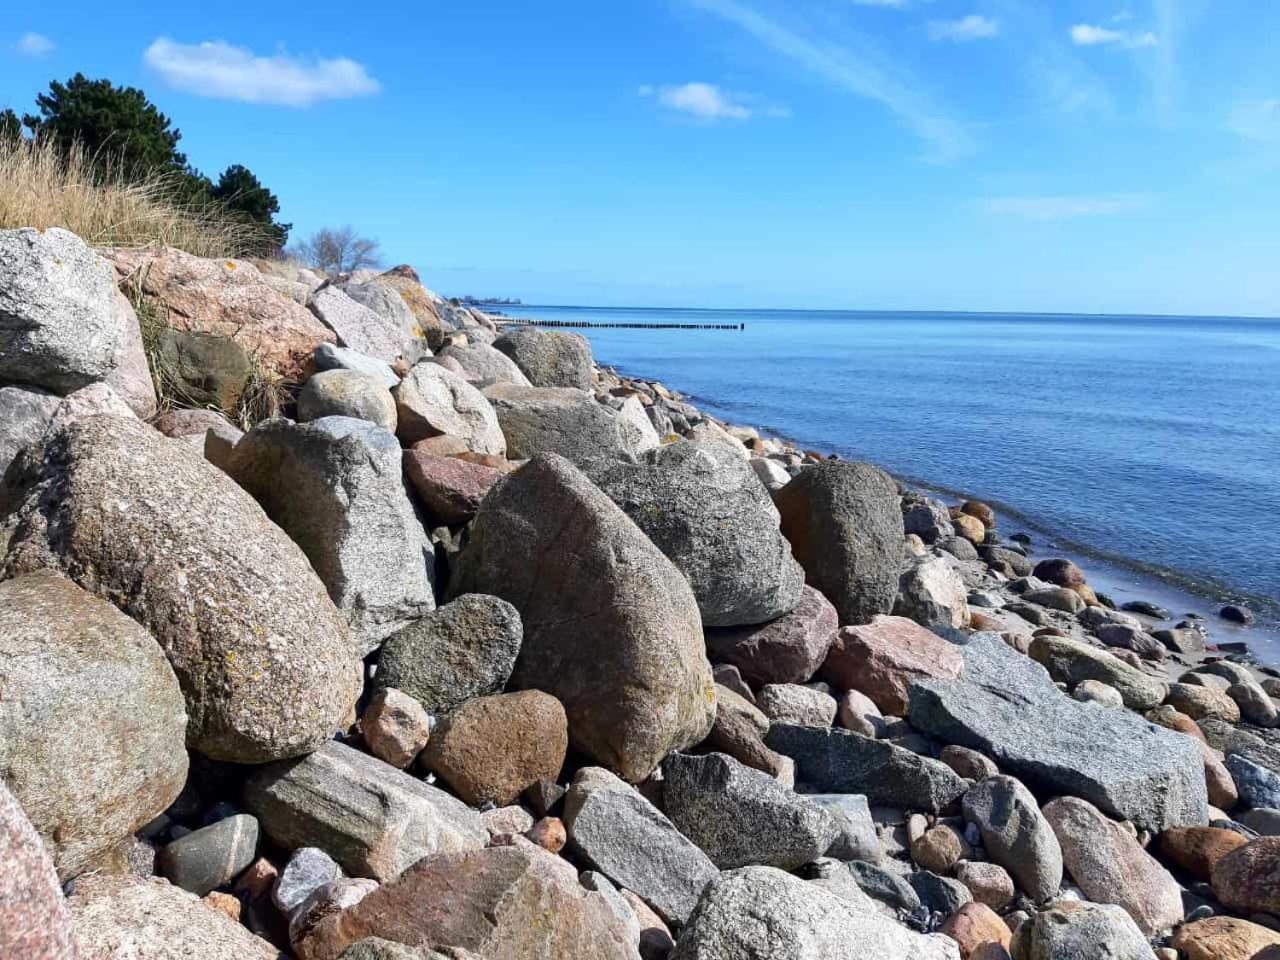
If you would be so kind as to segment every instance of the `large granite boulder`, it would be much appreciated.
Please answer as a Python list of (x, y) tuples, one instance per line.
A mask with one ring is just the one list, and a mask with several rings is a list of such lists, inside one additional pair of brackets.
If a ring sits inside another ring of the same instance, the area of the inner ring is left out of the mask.
[(840, 689), (856, 690), (868, 697), (883, 713), (902, 717), (908, 709), (910, 688), (914, 681), (927, 678), (954, 679), (963, 676), (964, 664), (960, 648), (906, 617), (877, 615), (869, 624), (842, 628), (836, 634), (820, 673), (823, 679)]
[(295, 382), (303, 380), (311, 357), (318, 344), (335, 341), (337, 337), (304, 306), (306, 287), (260, 272), (251, 262), (233, 259), (203, 259), (171, 247), (122, 248), (103, 251), (114, 265), (126, 294), (148, 298), (174, 328), (235, 339), (262, 367)]
[(635, 462), (601, 459), (583, 465), (585, 474), (634, 521), (687, 578), (697, 599), (704, 626), (728, 626), (763, 623), (785, 615), (798, 604), (804, 584), (804, 572), (792, 557), (789, 545), (779, 530), (779, 516), (768, 494), (744, 460), (692, 442), (680, 441), (647, 451)]
[(277, 949), (198, 897), (161, 879), (96, 874), (80, 879), (68, 901), (76, 937), (84, 960), (103, 958), (136, 958), (140, 960), (177, 960), (190, 957), (202, 960), (278, 960)]
[(719, 873), (711, 859), (638, 791), (601, 768), (584, 768), (578, 772), (566, 798), (563, 816), (571, 849), (583, 862), (648, 903), (666, 922), (681, 924), (687, 920), (706, 884)]
[(62, 395), (106, 378), (117, 369), (125, 347), (126, 329), (114, 311), (115, 279), (110, 264), (74, 234), (58, 227), (45, 230), (25, 228), (0, 231), (0, 381), (46, 388)]
[(535, 387), (569, 387), (585, 390), (591, 389), (594, 379), (593, 360), (589, 342), (580, 334), (556, 331), (546, 331), (536, 328), (521, 328), (502, 335), (494, 341), (493, 347), (511, 358)]
[(476, 342), (461, 345), (457, 344), (451, 345), (440, 351), (439, 356), (455, 360), (470, 377), (484, 384), (505, 383), (522, 387), (533, 386), (529, 380), (512, 359), (489, 344)]
[(27, 818), (21, 805), (0, 781), (0, 862), (5, 866), (0, 872), (0, 946), (7, 956), (24, 960), (75, 960), (76, 950), (71, 924), (55, 870), (44, 844)]
[(1088, 899), (1100, 903), (1111, 903), (1123, 908), (1146, 935), (1153, 936), (1180, 923), (1184, 917), (1179, 883), (1139, 843), (1133, 833), (1106, 817), (1093, 805), (1076, 797), (1061, 797), (1045, 805), (1044, 813), (1060, 843), (1066, 870)]
[(113, 606), (52, 571), (37, 571), (0, 583), (0, 778), (9, 785), (49, 847), (60, 876), (66, 879), (101, 865), (111, 850), (168, 807), (184, 786), (187, 770), (185, 705), (178, 682), (158, 643), (140, 626)]
[(40, 439), (50, 425), (52, 418), (62, 401), (58, 395), (33, 387), (12, 385), (0, 387), (0, 478), (12, 461), (23, 448)]
[(389, 638), (382, 646), (373, 683), (377, 689), (396, 688), (416, 699), (431, 715), (443, 716), (470, 699), (501, 692), (509, 680), (521, 648), (524, 633), (519, 613), (513, 606), (500, 598), (481, 594), (468, 594), (458, 597)]
[(484, 502), (472, 526), (470, 541), (457, 560), (451, 586), (452, 594), (487, 593), (510, 601), (520, 613), (525, 635), (512, 680), (516, 687), (541, 689), (559, 698), (568, 715), (571, 744), (634, 783), (644, 779), (668, 753), (698, 743), (711, 731), (716, 702), (696, 601), (684, 577), (619, 508), (563, 458), (551, 455), (539, 457), (497, 483)]
[(501, 455), (507, 452), (507, 444), (493, 408), (483, 394), (459, 375), (439, 364), (426, 362), (416, 365), (394, 390), (399, 424), (397, 429), (399, 438), (407, 447), (426, 438), (444, 435), (458, 438), (464, 441), (469, 449), (478, 453)]
[(555, 453), (580, 466), (598, 458), (635, 459), (648, 445), (633, 426), (623, 422), (618, 413), (597, 401), (590, 393), (570, 388), (540, 388), (501, 382), (484, 389), (484, 395), (492, 405), (507, 443), (507, 454), (512, 459), (526, 459), (544, 453)]
[(325, 285), (311, 294), (307, 306), (326, 327), (333, 331), (340, 346), (355, 350), (367, 356), (390, 363), (415, 354), (410, 333), (353, 298), (341, 289), (332, 285)]
[(714, 662), (734, 665), (745, 680), (759, 685), (785, 683), (804, 683), (811, 680), (825, 659), (833, 641), (837, 627), (837, 615), (834, 607), (820, 592), (808, 586), (803, 586), (798, 604), (788, 613), (767, 623), (743, 627), (711, 629), (705, 631), (708, 654)]
[(401, 283), (405, 278), (396, 279), (390, 271), (362, 282), (350, 278), (339, 285), (342, 292), (357, 303), (376, 314), (388, 327), (409, 342), (426, 338), (432, 326), (430, 310), (423, 309), (421, 302), (410, 303), (414, 292), (408, 284)]
[(977, 634), (961, 649), (966, 670), (962, 679), (917, 681), (912, 687), (909, 720), (914, 727), (944, 741), (983, 752), (1034, 789), (1085, 797), (1109, 814), (1132, 820), (1141, 828), (1159, 832), (1170, 826), (1204, 825), (1208, 818), (1204, 767), (1198, 747), (1190, 738), (1154, 725), (1129, 712), (1073, 700), (1060, 692), (1042, 666), (1012, 649), (998, 634)]
[(322, 919), (305, 941), (307, 960), (333, 960), (356, 956), (342, 950), (370, 936), (416, 949), (404, 956), (473, 958), (477, 960), (587, 960), (639, 960), (635, 929), (615, 913), (606, 895), (583, 888), (572, 865), (529, 843), (428, 856), (410, 867), (399, 878), (378, 888), (342, 913)]
[(305, 758), (270, 765), (257, 772), (245, 786), (245, 802), (268, 836), (283, 848), (316, 847), (326, 851), (351, 875), (385, 881), (394, 878), (419, 859), (433, 854), (479, 849), (487, 844), (489, 836), (478, 814), (451, 795), (373, 757), (332, 740)]
[(60, 569), (84, 588), (117, 604), (151, 633), (167, 654), (187, 701), (187, 745), (215, 759), (255, 764), (309, 752), (329, 738), (349, 714), (359, 689), (361, 667), (347, 627), (303, 553), (229, 477), (193, 451), (136, 420), (105, 416), (78, 421), (52, 434), (11, 469), (0, 492), (0, 514), (9, 514), (0, 528), (0, 577), (45, 568)]
[(389, 363), (362, 354), (357, 351), (327, 343), (322, 343), (316, 348), (313, 358), (314, 365), (318, 371), (343, 370), (362, 373), (375, 378), (389, 389), (396, 387), (401, 379)]
[(846, 730), (774, 723), (764, 739), (770, 748), (796, 760), (796, 781), (817, 792), (863, 794), (871, 804), (938, 813), (966, 792), (967, 783), (943, 763), (914, 753), (888, 741), (870, 739)]
[(1139, 712), (1153, 709), (1164, 701), (1168, 693), (1168, 684), (1137, 669), (1105, 650), (1073, 639), (1046, 635), (1033, 638), (1029, 650), (1030, 656), (1044, 666), (1053, 680), (1075, 686), (1088, 680), (1102, 682), (1115, 689), (1120, 695), (1126, 707)]
[(978, 827), (985, 848), (991, 860), (1007, 869), (1023, 892), (1037, 904), (1056, 897), (1061, 886), (1064, 866), (1062, 849), (1050, 823), (1043, 814), (1033, 795), (1016, 779), (1006, 776), (994, 776), (981, 781), (965, 794), (962, 804), (965, 819)]
[(1280, 916), (1280, 836), (1262, 836), (1254, 839), (1218, 860), (1212, 868), (1212, 887), (1217, 898), (1230, 909), (1244, 913), (1265, 913)]
[(696, 843), (721, 870), (759, 864), (794, 870), (824, 855), (838, 836), (837, 821), (822, 807), (794, 794), (771, 777), (719, 752), (701, 756), (674, 753), (663, 762), (663, 803), (665, 812), (680, 831)]
[(231, 455), (228, 471), (262, 506), (268, 516), (302, 548), (335, 604), (349, 619), (352, 636), (362, 654), (373, 650), (388, 636), (434, 609), (434, 551), (410, 501), (403, 476), (401, 448), (392, 434), (368, 421), (345, 417), (325, 417), (302, 425), (282, 418), (263, 421), (241, 439)]
[(862, 910), (816, 883), (805, 881), (772, 867), (756, 866), (723, 873), (708, 886), (678, 941), (672, 960), (830, 960), (847, 957), (859, 960), (960, 960), (957, 943), (944, 935), (919, 935), (876, 911)]
[(841, 625), (865, 624), (878, 614), (890, 614), (895, 602), (905, 539), (896, 483), (880, 469), (867, 464), (839, 462), (808, 467), (773, 496), (781, 516), (781, 529), (791, 544), (793, 554), (805, 570), (807, 582), (821, 591), (836, 607)]
[(894, 606), (894, 613), (928, 627), (937, 627), (959, 630), (969, 626), (970, 614), (967, 601), (968, 591), (963, 579), (950, 563), (939, 556), (930, 556), (908, 565), (900, 575), (898, 593)]

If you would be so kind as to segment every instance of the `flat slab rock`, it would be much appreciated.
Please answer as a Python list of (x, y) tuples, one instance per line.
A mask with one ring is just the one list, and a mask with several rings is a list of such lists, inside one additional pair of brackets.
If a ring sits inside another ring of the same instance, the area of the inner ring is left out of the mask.
[(1042, 666), (1009, 647), (997, 634), (978, 634), (962, 651), (965, 663), (964, 679), (918, 681), (912, 686), (909, 720), (914, 727), (947, 742), (979, 750), (1033, 787), (1084, 798), (1115, 817), (1132, 820), (1139, 828), (1159, 832), (1171, 826), (1206, 825), (1208, 818), (1206, 787), (1200, 750), (1190, 738), (1154, 725), (1129, 712), (1074, 701), (1060, 692)]

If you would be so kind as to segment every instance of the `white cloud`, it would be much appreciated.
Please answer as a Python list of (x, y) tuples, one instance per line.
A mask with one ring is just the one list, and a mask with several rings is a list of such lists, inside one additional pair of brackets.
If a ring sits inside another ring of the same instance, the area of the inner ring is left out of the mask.
[(1143, 208), (1150, 203), (1150, 196), (1144, 194), (1021, 196), (989, 198), (980, 203), (985, 211), (992, 214), (1012, 216), (1030, 220), (1055, 221), (1113, 215), (1130, 212)]
[(691, 82), (686, 84), (657, 87), (646, 85), (639, 88), (638, 93), (641, 97), (655, 97), (658, 103), (672, 110), (690, 115), (698, 119), (711, 121), (720, 120), (746, 120), (751, 118), (753, 113), (740, 97), (726, 92), (716, 85), (702, 82)]
[(282, 52), (269, 57), (256, 55), (247, 48), (233, 46), (221, 41), (184, 44), (162, 37), (154, 41), (144, 53), (144, 62), (175, 88), (201, 96), (254, 103), (305, 106), (321, 100), (344, 99), (378, 93), (380, 86), (361, 64), (346, 58), (295, 57)]
[(918, 87), (913, 77), (881, 54), (870, 39), (856, 34), (847, 34), (848, 43), (841, 45), (833, 42), (816, 29), (806, 30), (787, 26), (736, 0), (687, 0), (692, 4), (730, 22), (754, 37), (773, 52), (844, 91), (877, 103), (889, 110), (901, 123), (931, 146), (931, 161), (946, 162), (971, 153), (975, 148), (969, 133)]
[(1081, 46), (1117, 46), (1133, 49), (1157, 46), (1159, 41), (1155, 33), (1149, 31), (1141, 32), (1134, 32), (1119, 30), (1088, 24), (1078, 24), (1070, 27), (1070, 36), (1074, 44)]
[(50, 54), (55, 48), (54, 42), (46, 36), (35, 32), (28, 32), (23, 34), (19, 40), (17, 48), (20, 54), (27, 57), (38, 58)]
[(1242, 138), (1266, 144), (1280, 145), (1280, 97), (1239, 103), (1232, 107), (1228, 117), (1228, 128)]
[(995, 37), (999, 32), (999, 24), (996, 20), (974, 14), (955, 20), (944, 21), (942, 20), (932, 21), (927, 25), (930, 38), (936, 41), (941, 40), (965, 41)]

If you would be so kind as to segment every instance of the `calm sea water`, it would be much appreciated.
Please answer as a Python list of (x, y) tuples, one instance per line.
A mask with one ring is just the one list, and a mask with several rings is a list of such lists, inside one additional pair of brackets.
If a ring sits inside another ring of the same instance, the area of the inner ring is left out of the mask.
[(666, 310), (527, 306), (508, 310), (523, 317), (576, 322), (746, 323), (745, 331), (587, 329), (596, 358), (627, 373), (661, 379), (719, 416), (782, 434), (803, 446), (876, 463), (905, 479), (985, 499), (1004, 508), (1006, 532), (1028, 528), (1076, 550), (1106, 557), (1212, 600), (1243, 600), (1272, 622), (1280, 618), (1280, 320), (851, 312)]

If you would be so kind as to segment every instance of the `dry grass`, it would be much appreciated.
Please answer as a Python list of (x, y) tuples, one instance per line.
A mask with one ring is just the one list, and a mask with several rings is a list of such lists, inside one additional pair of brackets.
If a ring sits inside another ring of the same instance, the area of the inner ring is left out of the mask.
[(50, 140), (38, 137), (33, 140), (0, 138), (0, 229), (26, 227), (70, 229), (92, 246), (141, 246), (154, 243), (170, 245), (200, 257), (242, 257), (261, 253), (270, 246), (261, 229), (232, 215), (214, 201), (203, 205), (180, 202), (177, 178), (160, 173), (133, 183), (105, 159), (92, 157), (77, 147), (64, 154)]

